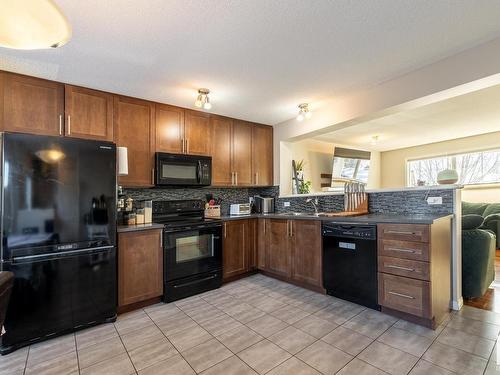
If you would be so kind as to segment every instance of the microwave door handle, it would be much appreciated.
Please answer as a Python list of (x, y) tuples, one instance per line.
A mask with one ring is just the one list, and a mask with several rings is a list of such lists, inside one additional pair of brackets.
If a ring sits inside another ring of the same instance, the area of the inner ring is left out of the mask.
[(196, 176), (197, 178), (197, 182), (200, 183), (201, 177), (201, 163), (198, 159), (197, 166)]

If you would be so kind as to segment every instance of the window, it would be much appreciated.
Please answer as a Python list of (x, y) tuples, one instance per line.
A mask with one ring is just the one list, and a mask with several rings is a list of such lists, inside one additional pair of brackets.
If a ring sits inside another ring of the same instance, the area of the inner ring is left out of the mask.
[(455, 169), (458, 173), (459, 179), (458, 184), (468, 185), (492, 183), (500, 183), (500, 150), (491, 150), (489, 151), (461, 154), (416, 160), (407, 161), (407, 173), (408, 177), (407, 186), (426, 186), (437, 185), (437, 176), (439, 172), (445, 169)]
[(333, 160), (332, 181), (332, 187), (334, 187), (338, 184), (342, 184), (347, 181), (352, 181), (361, 182), (366, 184), (368, 181), (370, 166), (370, 161), (371, 153), (365, 151), (341, 148), (339, 147), (335, 147)]

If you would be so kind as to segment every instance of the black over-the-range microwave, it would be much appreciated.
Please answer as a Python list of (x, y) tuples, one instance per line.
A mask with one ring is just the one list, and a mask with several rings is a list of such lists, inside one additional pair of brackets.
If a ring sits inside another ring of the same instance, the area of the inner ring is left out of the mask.
[(157, 152), (155, 156), (155, 186), (207, 186), (211, 185), (212, 157), (191, 155), (165, 153)]

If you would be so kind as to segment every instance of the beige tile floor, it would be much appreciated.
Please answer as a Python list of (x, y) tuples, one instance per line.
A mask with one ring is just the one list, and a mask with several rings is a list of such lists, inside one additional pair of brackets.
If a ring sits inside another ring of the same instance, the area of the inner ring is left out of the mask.
[(0, 375), (33, 374), (130, 375), (239, 374), (290, 374), (294, 375), (325, 374), (359, 375), (396, 374), (428, 375), (439, 374), (500, 374), (500, 345), (497, 351), (497, 343), (500, 331), (500, 314), (465, 306), (460, 312), (453, 313), (436, 332), (336, 298), (322, 295), (260, 275), (255, 275), (226, 285), (217, 290), (169, 304), (159, 304), (120, 316), (116, 323), (103, 325), (21, 349), (0, 359)]

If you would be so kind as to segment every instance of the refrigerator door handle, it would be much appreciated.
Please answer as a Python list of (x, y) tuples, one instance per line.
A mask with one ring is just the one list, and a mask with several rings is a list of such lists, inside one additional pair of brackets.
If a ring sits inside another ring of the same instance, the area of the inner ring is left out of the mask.
[(17, 257), (12, 257), (12, 263), (29, 261), (31, 260), (48, 259), (60, 256), (72, 256), (82, 254), (90, 254), (96, 252), (102, 252), (105, 250), (113, 249), (115, 246), (100, 246), (100, 247), (80, 249), (77, 250), (58, 252), (41, 254), (25, 256)]

